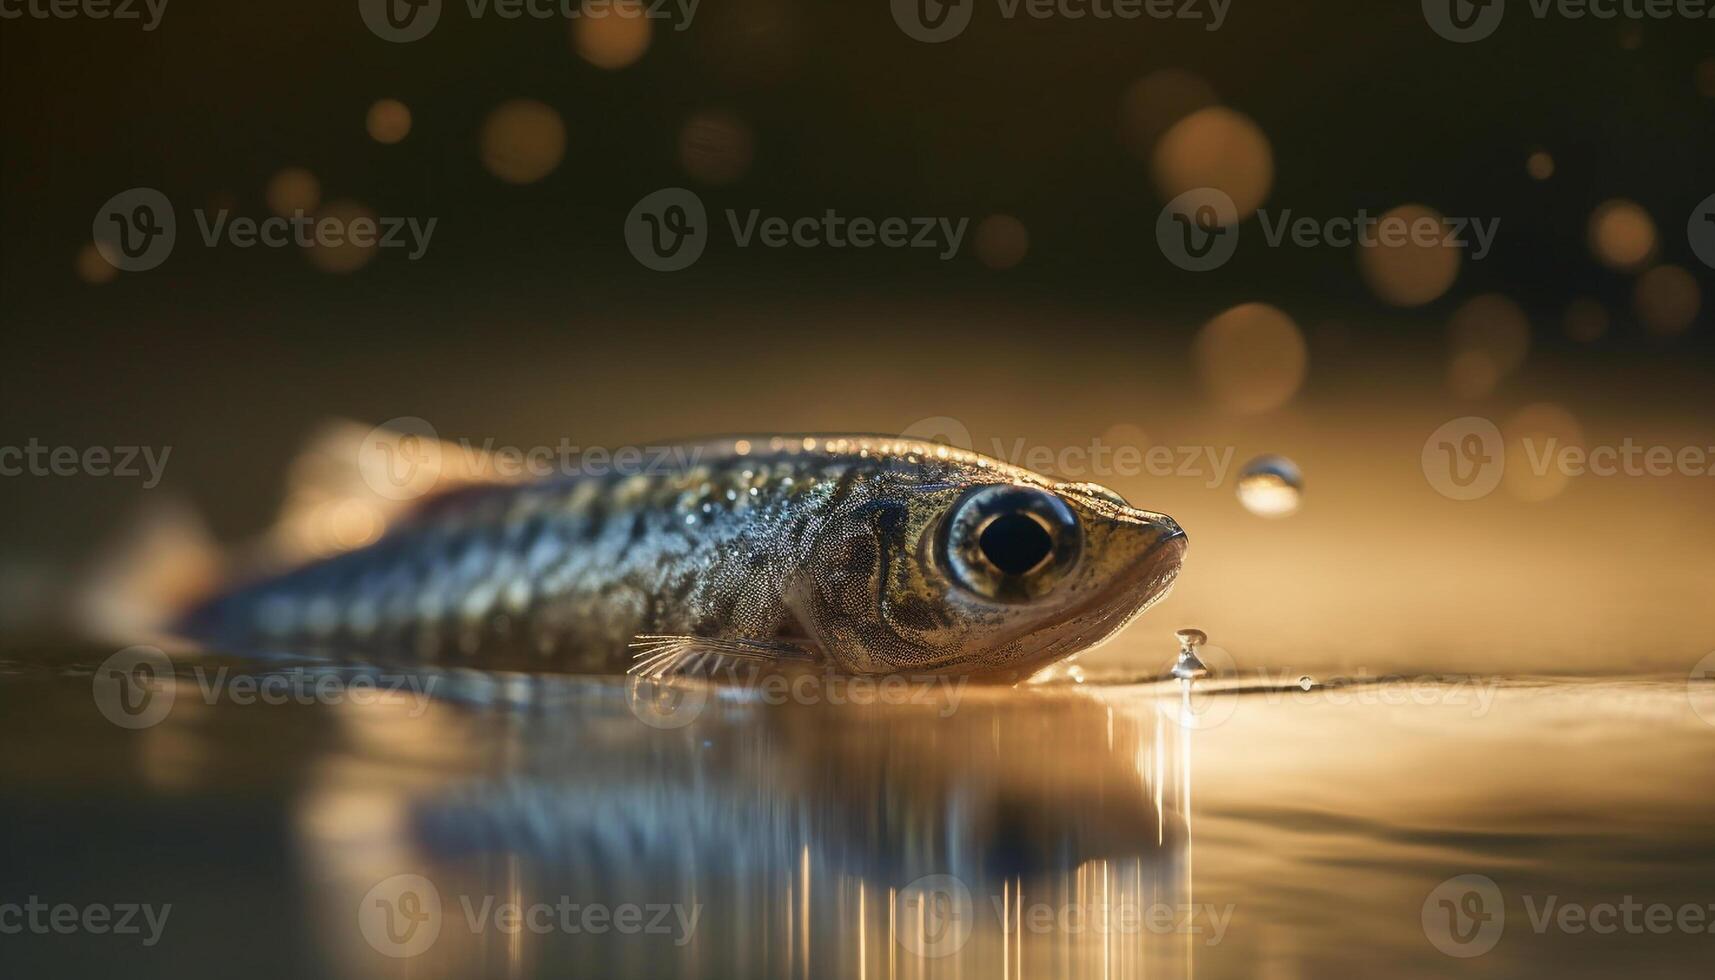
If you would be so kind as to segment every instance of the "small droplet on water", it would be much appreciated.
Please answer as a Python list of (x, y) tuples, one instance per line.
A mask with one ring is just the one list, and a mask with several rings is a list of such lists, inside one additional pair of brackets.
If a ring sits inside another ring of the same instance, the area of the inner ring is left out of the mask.
[(1203, 631), (1193, 628), (1181, 628), (1175, 635), (1180, 644), (1178, 656), (1171, 672), (1175, 677), (1185, 680), (1207, 677), (1211, 672), (1196, 653), (1196, 648), (1205, 643), (1208, 638)]
[(1303, 486), (1302, 474), (1297, 465), (1286, 457), (1270, 454), (1257, 457), (1245, 465), (1241, 471), (1237, 487), (1237, 495), (1242, 505), (1253, 514), (1268, 518), (1281, 518), (1295, 513), (1301, 505)]
[(1309, 691), (1314, 687), (1315, 683), (1314, 679), (1308, 675), (1299, 677), (1298, 684), (1302, 691)]

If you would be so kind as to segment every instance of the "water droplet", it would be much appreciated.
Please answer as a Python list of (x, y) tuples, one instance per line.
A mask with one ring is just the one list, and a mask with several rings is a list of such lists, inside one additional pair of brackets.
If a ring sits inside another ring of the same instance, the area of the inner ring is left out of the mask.
[(1304, 675), (1299, 678), (1298, 683), (1299, 687), (1305, 691), (1310, 691), (1315, 685), (1314, 679), (1308, 675)]
[(1196, 653), (1196, 648), (1204, 644), (1208, 638), (1204, 632), (1195, 628), (1182, 628), (1174, 634), (1180, 645), (1178, 656), (1171, 672), (1173, 676), (1185, 680), (1209, 676), (1210, 671)]
[(1237, 495), (1242, 505), (1252, 513), (1262, 517), (1277, 518), (1288, 516), (1296, 512), (1301, 504), (1303, 485), (1302, 475), (1297, 465), (1285, 457), (1276, 455), (1263, 455), (1247, 463), (1241, 472), (1237, 488)]

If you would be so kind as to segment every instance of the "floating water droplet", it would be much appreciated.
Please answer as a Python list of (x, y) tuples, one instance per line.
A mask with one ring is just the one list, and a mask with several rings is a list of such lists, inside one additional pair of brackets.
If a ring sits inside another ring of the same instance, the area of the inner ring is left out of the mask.
[(1310, 691), (1315, 685), (1314, 679), (1308, 675), (1304, 675), (1299, 678), (1298, 683), (1299, 687), (1305, 691)]
[(1193, 628), (1182, 628), (1174, 634), (1181, 646), (1172, 673), (1177, 678), (1189, 680), (1208, 676), (1210, 671), (1196, 653), (1196, 648), (1204, 644), (1208, 637), (1203, 631)]
[(1296, 464), (1286, 457), (1270, 454), (1254, 458), (1242, 469), (1237, 487), (1237, 495), (1242, 505), (1253, 514), (1269, 518), (1281, 518), (1295, 513), (1301, 505), (1303, 486), (1302, 474)]

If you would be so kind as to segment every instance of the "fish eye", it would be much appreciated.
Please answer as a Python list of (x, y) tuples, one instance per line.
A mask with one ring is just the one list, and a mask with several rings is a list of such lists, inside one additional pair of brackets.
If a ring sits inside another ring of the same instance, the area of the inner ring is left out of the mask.
[(990, 485), (971, 490), (953, 507), (944, 525), (940, 554), (953, 579), (962, 587), (985, 598), (1000, 601), (1024, 601), (1046, 595), (1076, 562), (1081, 548), (1081, 530), (1074, 512), (1056, 495), (1037, 488), (1012, 485)]

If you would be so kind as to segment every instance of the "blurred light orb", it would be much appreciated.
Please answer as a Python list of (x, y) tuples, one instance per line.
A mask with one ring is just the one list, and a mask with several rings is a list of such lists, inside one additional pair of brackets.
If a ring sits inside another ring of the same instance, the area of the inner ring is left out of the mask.
[(712, 111), (698, 114), (689, 120), (680, 132), (678, 149), (681, 167), (692, 178), (706, 184), (715, 185), (728, 184), (741, 178), (748, 170), (753, 160), (754, 142), (751, 129), (741, 120), (729, 113)]
[(1212, 87), (1201, 77), (1184, 70), (1169, 68), (1155, 71), (1131, 84), (1122, 97), (1120, 116), (1120, 135), (1123, 143), (1135, 157), (1146, 162), (1151, 159), (1156, 143), (1165, 132), (1181, 119), (1197, 111), (1217, 104), (1218, 100)]
[(1240, 221), (1262, 204), (1271, 189), (1274, 169), (1271, 143), (1258, 125), (1246, 116), (1226, 107), (1214, 106), (1195, 111), (1171, 126), (1156, 145), (1153, 155), (1153, 170), (1157, 186), (1164, 198), (1169, 200), (1197, 188), (1213, 187), (1227, 194), (1233, 201)]
[(1597, 259), (1605, 265), (1621, 271), (1636, 269), (1653, 256), (1657, 243), (1657, 235), (1654, 223), (1648, 213), (1637, 203), (1624, 199), (1612, 199), (1597, 206), (1590, 219), (1588, 232), (1590, 248)]
[(79, 279), (90, 284), (102, 284), (112, 281), (117, 275), (119, 270), (103, 256), (99, 248), (93, 243), (87, 243), (79, 249), (75, 261), (75, 270)]
[(492, 111), (483, 124), (481, 135), (481, 156), (484, 167), (495, 177), (512, 184), (528, 184), (542, 179), (555, 170), (563, 159), (567, 137), (565, 125), (557, 111), (540, 101), (529, 99), (515, 99), (503, 103)]
[(300, 211), (307, 214), (316, 210), (321, 200), (321, 187), (316, 177), (306, 169), (298, 167), (290, 167), (281, 170), (271, 178), (266, 188), (265, 195), (269, 209), (279, 216), (289, 217)]
[(1545, 402), (1527, 405), (1509, 418), (1502, 427), (1507, 450), (1502, 483), (1515, 498), (1532, 503), (1548, 500), (1563, 492), (1571, 478), (1568, 468), (1562, 464), (1562, 453), (1569, 448), (1581, 449), (1585, 440), (1581, 425), (1569, 411), (1560, 405)]
[(1017, 266), (1027, 255), (1029, 242), (1028, 233), (1023, 223), (1011, 215), (995, 214), (982, 219), (974, 233), (974, 249), (976, 256), (981, 263), (991, 269), (1004, 270)]
[(1283, 518), (1297, 512), (1302, 503), (1303, 481), (1301, 472), (1294, 462), (1283, 456), (1269, 454), (1254, 458), (1242, 468), (1237, 485), (1237, 496), (1243, 506), (1252, 514), (1271, 519)]
[(1661, 265), (1649, 269), (1637, 279), (1634, 294), (1634, 307), (1645, 328), (1655, 335), (1672, 336), (1685, 332), (1693, 323), (1702, 304), (1699, 282), (1686, 270), (1676, 265)]
[(1715, 99), (1715, 56), (1704, 59), (1698, 63), (1695, 69), (1695, 83), (1697, 91), (1705, 98)]
[[(1444, 217), (1432, 209), (1418, 204), (1405, 204), (1387, 211), (1378, 220), (1374, 241), (1357, 249), (1360, 273), (1376, 296), (1388, 304), (1404, 307), (1423, 305), (1443, 295), (1456, 279), (1462, 259), (1460, 247), (1449, 242)], [(1385, 228), (1402, 227), (1406, 230), (1403, 236), (1386, 237)], [(1433, 236), (1418, 234), (1412, 229), (1428, 229), (1431, 225), (1442, 230)]]
[[(313, 215), (314, 222), (306, 231), (311, 243), (304, 246), (305, 255), (314, 266), (322, 271), (337, 274), (348, 274), (356, 271), (372, 260), (382, 233), (375, 213), (361, 204), (348, 200), (337, 200), (329, 203)], [(322, 244), (317, 227), (329, 220), (334, 221), (339, 229), (337, 241), (329, 240), (333, 244)], [(354, 233), (353, 224), (361, 219), (368, 221), (366, 235), (360, 236), (362, 244), (353, 241)]]
[(1448, 377), (1448, 388), (1458, 397), (1464, 399), (1480, 398), (1492, 393), (1501, 379), (1503, 372), (1488, 353), (1481, 350), (1470, 349), (1455, 352), (1449, 364)]
[(1456, 364), (1461, 355), (1476, 354), (1493, 369), (1494, 378), (1486, 389), (1462, 391), (1468, 398), (1487, 394), (1494, 384), (1515, 370), (1523, 363), (1530, 346), (1530, 326), (1527, 316), (1517, 303), (1499, 294), (1489, 293), (1476, 296), (1462, 304), (1453, 314), (1449, 322), (1449, 333)]
[(578, 55), (594, 66), (608, 70), (617, 70), (635, 63), (645, 52), (651, 42), (652, 26), (643, 4), (637, 0), (612, 0), (612, 2), (585, 2), (580, 15), (572, 19), (573, 46)]
[(1532, 178), (1540, 181), (1549, 179), (1555, 173), (1555, 164), (1552, 156), (1545, 151), (1540, 150), (1530, 154), (1526, 162), (1526, 171)]
[(1609, 317), (1604, 307), (1597, 301), (1587, 297), (1575, 298), (1567, 307), (1563, 319), (1564, 330), (1569, 338), (1582, 343), (1594, 342), (1606, 333), (1609, 327)]
[(405, 139), (411, 130), (412, 118), (409, 108), (401, 101), (391, 98), (383, 98), (372, 104), (366, 116), (366, 129), (371, 138), (382, 144), (395, 144)]
[(1287, 403), (1304, 383), (1309, 359), (1305, 342), (1297, 324), (1281, 310), (1265, 303), (1251, 302), (1228, 309), (1203, 325), (1194, 342), (1193, 355), (1203, 382), (1216, 400), (1229, 410), (1249, 414), (1269, 411)]

